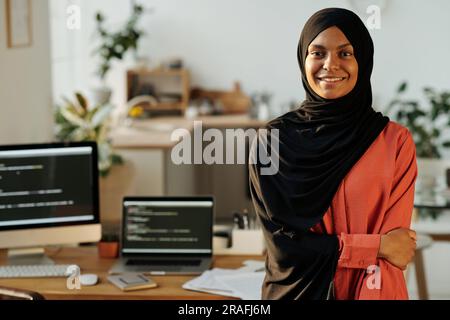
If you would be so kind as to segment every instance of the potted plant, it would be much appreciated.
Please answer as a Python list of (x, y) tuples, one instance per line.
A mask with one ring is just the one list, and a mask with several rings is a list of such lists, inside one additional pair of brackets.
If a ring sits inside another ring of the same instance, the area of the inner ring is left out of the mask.
[(424, 88), (423, 91), (431, 106), (429, 110), (423, 109), (419, 102), (415, 100), (411, 100), (403, 98), (407, 88), (407, 82), (402, 82), (398, 88), (395, 96), (387, 107), (387, 112), (392, 112), (396, 110), (395, 117), (398, 122), (409, 128), (413, 136), (416, 146), (417, 156), (424, 158), (441, 158), (441, 148), (446, 148), (450, 147), (450, 140), (444, 140), (442, 134), (446, 128), (450, 125), (450, 92), (437, 92), (431, 88)]
[(95, 98), (98, 102), (103, 103), (109, 100), (112, 91), (105, 85), (105, 80), (114, 60), (122, 60), (128, 51), (133, 51), (136, 57), (139, 41), (144, 34), (144, 31), (138, 28), (137, 25), (140, 18), (144, 11), (143, 6), (136, 4), (133, 5), (132, 14), (125, 23), (124, 26), (116, 31), (109, 31), (105, 26), (105, 17), (101, 12), (97, 12), (95, 16), (96, 22), (96, 33), (100, 39), (100, 44), (94, 51), (94, 55), (99, 55), (101, 61), (97, 71), (97, 73), (103, 85), (95, 90), (96, 98)]
[(108, 175), (112, 165), (123, 163), (123, 159), (119, 155), (114, 153), (112, 149), (110, 140), (108, 138), (110, 116), (113, 109), (113, 105), (107, 103), (94, 105), (90, 106), (86, 98), (83, 94), (76, 92), (74, 101), (64, 97), (64, 103), (56, 106), (55, 115), (55, 136), (60, 141), (93, 141), (97, 142), (98, 150), (98, 164), (100, 176), (104, 177)]
[(57, 106), (55, 112), (55, 135), (58, 140), (63, 141), (96, 141), (98, 146), (98, 163), (100, 179), (99, 181), (100, 191), (100, 206), (101, 220), (102, 224), (120, 224), (122, 208), (121, 203), (122, 197), (128, 194), (132, 194), (132, 180), (134, 175), (134, 171), (133, 167), (129, 161), (124, 161), (122, 157), (114, 152), (109, 135), (111, 113), (114, 108), (109, 103), (103, 104), (90, 105), (84, 95), (77, 92), (73, 100), (66, 98), (63, 99), (64, 103)]
[(119, 244), (120, 240), (119, 231), (117, 226), (107, 225), (102, 227), (102, 237), (98, 245), (98, 253), (101, 258), (105, 258), (109, 259), (116, 258), (119, 252)]
[[(404, 97), (407, 89), (407, 82), (403, 82), (399, 86), (394, 97), (389, 104), (386, 110), (397, 121), (409, 129), (415, 142), (419, 168), (419, 175), (417, 183), (417, 188), (419, 192), (429, 192), (431, 197), (437, 186), (437, 178), (446, 178), (449, 163), (442, 160), (442, 150), (450, 147), (450, 139), (446, 139), (449, 133), (448, 129), (450, 125), (450, 92), (438, 92), (431, 88), (424, 88), (423, 92), (429, 104), (428, 108), (424, 108), (422, 104), (416, 100), (408, 99)], [(437, 213), (429, 211), (434, 218)]]

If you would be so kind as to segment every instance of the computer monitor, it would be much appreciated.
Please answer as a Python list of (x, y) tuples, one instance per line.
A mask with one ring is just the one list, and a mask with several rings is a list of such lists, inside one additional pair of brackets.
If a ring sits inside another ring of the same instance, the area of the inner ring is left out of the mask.
[(86, 242), (94, 242), (100, 240), (101, 234), (101, 227), (99, 219), (99, 205), (97, 147), (96, 142), (73, 142), (71, 143), (58, 143), (0, 146), (0, 247), (9, 249), (10, 257), (21, 257), (17, 259), (10, 259), (11, 263), (16, 260), (18, 264), (25, 264), (52, 263), (41, 253), (29, 260), (30, 255), (17, 255), (16, 252), (31, 252), (22, 248), (30, 248)]

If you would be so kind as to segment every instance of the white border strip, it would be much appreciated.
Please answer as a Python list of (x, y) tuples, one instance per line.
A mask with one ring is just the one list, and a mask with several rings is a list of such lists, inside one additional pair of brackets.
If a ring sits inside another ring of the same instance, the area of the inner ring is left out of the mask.
[(210, 249), (122, 249), (123, 254), (124, 253), (210, 253), (213, 251)]
[(168, 207), (213, 207), (213, 202), (211, 201), (180, 201), (174, 200), (172, 201), (126, 201), (124, 202), (124, 206), (134, 206), (132, 205), (141, 206), (145, 206)]
[(63, 155), (84, 154), (88, 154), (92, 153), (92, 147), (87, 146), (85, 147), (65, 147), (55, 148), (37, 149), (15, 150), (10, 150), (0, 151), (0, 158), (26, 157), (52, 156), (57, 155)]
[(0, 221), (0, 226), (9, 226), (24, 225), (37, 224), (54, 223), (61, 222), (82, 221), (86, 221), (93, 220), (95, 216), (91, 215), (84, 215), (82, 216), (76, 216), (68, 217), (54, 218), (32, 219), (20, 220), (4, 221)]

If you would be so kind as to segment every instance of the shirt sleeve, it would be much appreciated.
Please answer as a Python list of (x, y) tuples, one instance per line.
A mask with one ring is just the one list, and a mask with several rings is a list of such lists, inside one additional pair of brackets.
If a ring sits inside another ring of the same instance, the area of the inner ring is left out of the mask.
[(414, 205), (415, 184), (418, 173), (416, 158), (416, 148), (412, 137), (409, 131), (405, 129), (406, 133), (406, 137), (400, 145), (397, 153), (396, 162), (396, 168), (392, 184), (391, 192), (389, 198), (389, 202), (383, 221), (381, 233), (384, 234), (396, 228), (410, 228), (411, 220)]
[(340, 254), (338, 262), (338, 267), (347, 268), (366, 268), (372, 265), (376, 264), (381, 238), (381, 234), (348, 234), (342, 233), (338, 235), (339, 243), (339, 248)]
[(366, 268), (371, 265), (376, 264), (381, 240), (381, 235), (397, 228), (406, 228), (410, 227), (411, 218), (414, 200), (414, 188), (417, 175), (417, 170), (415, 144), (409, 131), (405, 129), (405, 134), (402, 135), (398, 150), (396, 156), (395, 170), (387, 208), (384, 216), (382, 229), (379, 234), (348, 234), (342, 233), (338, 235), (340, 256), (338, 262), (338, 267), (349, 268)]

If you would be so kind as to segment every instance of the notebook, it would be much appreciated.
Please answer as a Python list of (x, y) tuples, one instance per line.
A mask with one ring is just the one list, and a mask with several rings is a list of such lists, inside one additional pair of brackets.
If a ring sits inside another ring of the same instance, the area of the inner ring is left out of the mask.
[(131, 291), (147, 289), (152, 288), (156, 288), (157, 284), (151, 279), (146, 277), (145, 275), (139, 274), (122, 274), (120, 275), (112, 275), (108, 276), (108, 281), (115, 285), (123, 291)]

